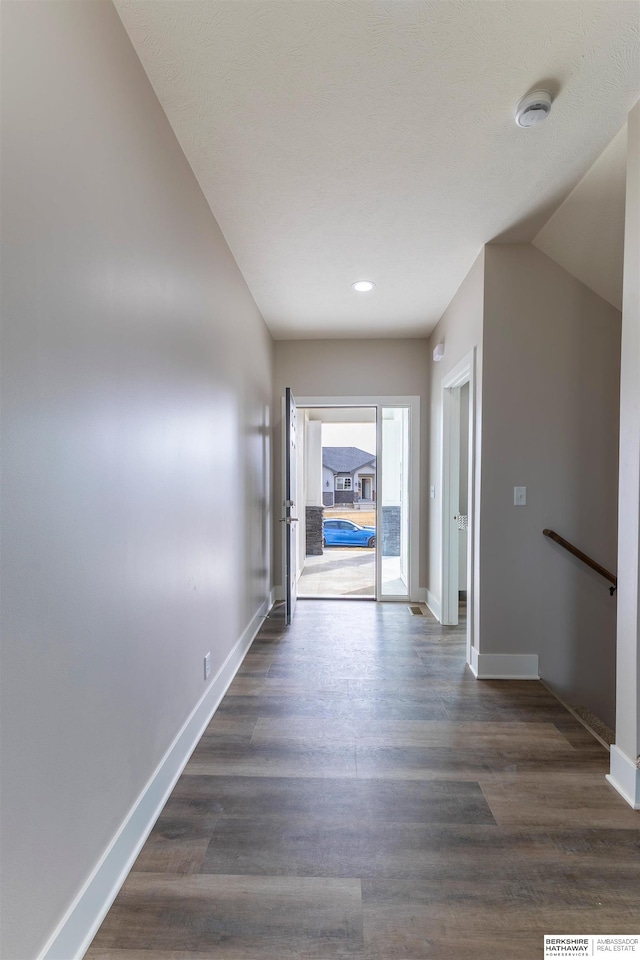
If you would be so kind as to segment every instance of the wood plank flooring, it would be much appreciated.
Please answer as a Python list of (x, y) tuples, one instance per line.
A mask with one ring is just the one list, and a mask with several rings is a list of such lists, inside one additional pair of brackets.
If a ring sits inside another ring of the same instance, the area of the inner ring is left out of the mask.
[(531, 960), (542, 957), (544, 933), (640, 934), (640, 817), (605, 782), (609, 755), (539, 682), (475, 681), (464, 664), (464, 628), (443, 628), (432, 619), (412, 615), (406, 605), (313, 600), (299, 603), (294, 624), (287, 629), (279, 618), (268, 619), (193, 755), (87, 955), (87, 960), (289, 960)]

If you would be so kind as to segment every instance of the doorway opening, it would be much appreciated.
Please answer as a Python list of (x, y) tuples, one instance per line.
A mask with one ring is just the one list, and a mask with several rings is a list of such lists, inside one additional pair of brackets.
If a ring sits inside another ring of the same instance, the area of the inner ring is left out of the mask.
[(298, 406), (298, 417), (303, 429), (305, 450), (303, 455), (304, 487), (301, 501), (303, 505), (300, 532), (300, 555), (302, 562), (298, 585), (298, 597), (303, 598), (323, 598), (376, 599), (376, 504), (377, 476), (376, 448), (376, 407), (344, 407), (306, 408)]
[(458, 592), (459, 606), (466, 605), (467, 597), (468, 567), (467, 549), (468, 537), (469, 492), (468, 487), (469, 461), (469, 383), (467, 382), (460, 387), (460, 420), (459, 443), (460, 447), (457, 521), (458, 529)]
[[(423, 599), (418, 586), (419, 568), (419, 520), (417, 503), (419, 484), (419, 397), (348, 397), (294, 398), (288, 387), (283, 408), (286, 426), (284, 449), (285, 498), (284, 535), (286, 622), (291, 623), (297, 597), (315, 597), (414, 601)], [(336, 430), (343, 425), (345, 429), (370, 429), (365, 440), (358, 433), (336, 438)], [(344, 462), (345, 449), (353, 459)]]
[(443, 439), (442, 516), (442, 599), (441, 622), (448, 625), (457, 625), (461, 619), (466, 620), (467, 634), (467, 661), (470, 662), (473, 633), (475, 595), (473, 569), (473, 536), (475, 458), (474, 427), (474, 355), (472, 352), (446, 376), (442, 384)]

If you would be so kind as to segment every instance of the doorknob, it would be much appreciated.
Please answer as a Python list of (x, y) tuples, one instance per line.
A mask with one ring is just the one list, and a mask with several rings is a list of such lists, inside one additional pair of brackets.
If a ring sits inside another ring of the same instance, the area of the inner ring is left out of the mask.
[(286, 518), (281, 518), (280, 517), (279, 522), (291, 523), (292, 522), (298, 522), (298, 518), (292, 517), (284, 517)]

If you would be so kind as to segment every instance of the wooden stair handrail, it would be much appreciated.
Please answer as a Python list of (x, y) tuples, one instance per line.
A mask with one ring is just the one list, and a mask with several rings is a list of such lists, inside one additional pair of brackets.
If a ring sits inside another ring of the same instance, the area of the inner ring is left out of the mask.
[(611, 583), (613, 585), (609, 588), (611, 596), (617, 590), (617, 577), (595, 561), (556, 532), (546, 527), (543, 531), (543, 535), (553, 540), (596, 572)]

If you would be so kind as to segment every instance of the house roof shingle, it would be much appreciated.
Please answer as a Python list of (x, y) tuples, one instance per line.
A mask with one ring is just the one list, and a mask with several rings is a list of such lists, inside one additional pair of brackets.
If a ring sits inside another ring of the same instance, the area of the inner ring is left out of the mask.
[(375, 464), (375, 455), (367, 452), (359, 448), (351, 446), (352, 447), (322, 447), (322, 459), (323, 465), (331, 470), (335, 473), (352, 473), (366, 464), (370, 463)]

